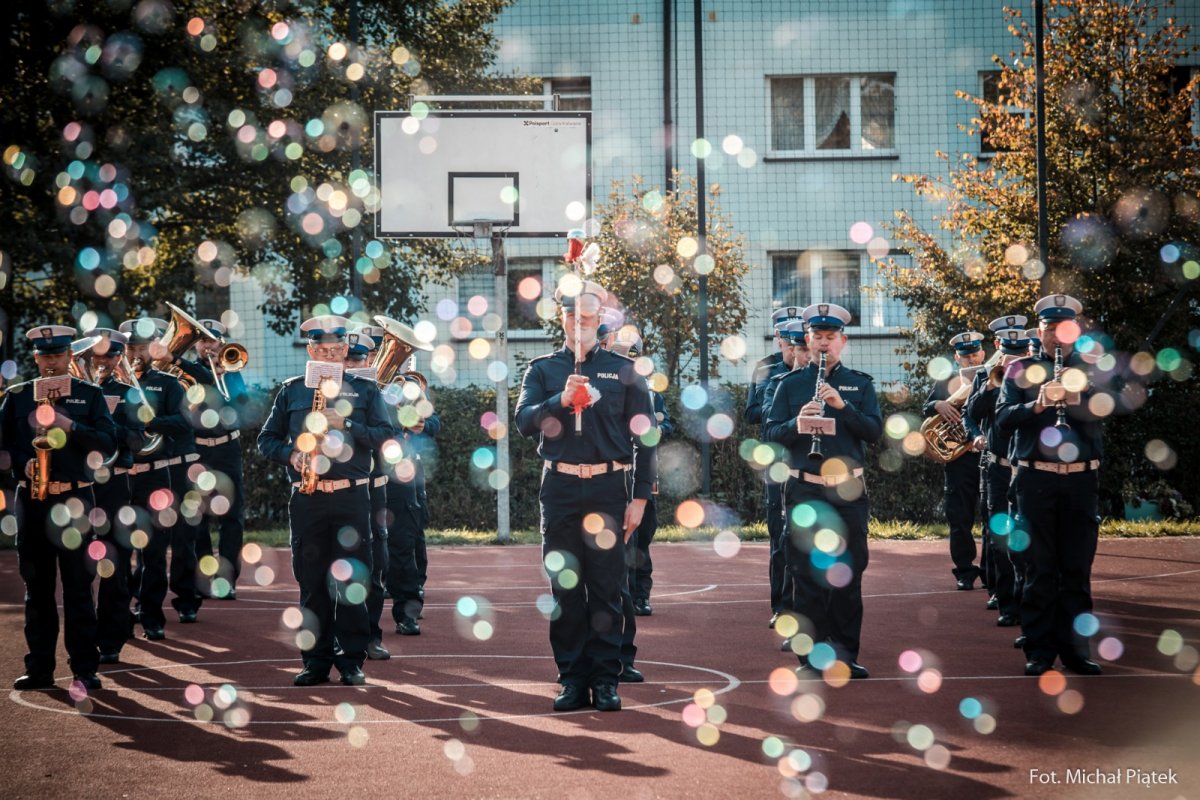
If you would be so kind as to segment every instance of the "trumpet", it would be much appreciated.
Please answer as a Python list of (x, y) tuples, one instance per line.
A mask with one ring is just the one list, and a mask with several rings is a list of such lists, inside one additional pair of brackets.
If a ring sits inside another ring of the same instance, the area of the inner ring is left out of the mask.
[[(824, 416), (825, 404), (821, 397), (821, 391), (825, 383), (825, 377), (827, 362), (827, 352), (821, 351), (819, 360), (814, 395), (812, 402), (819, 402), (821, 409), (820, 416)], [(813, 432), (812, 437), (812, 443), (808, 459), (810, 466), (817, 469), (824, 460), (822, 449), (821, 436), (820, 432)]]
[[(32, 443), (36, 453), (36, 457), (30, 483), (30, 490), (31, 498), (42, 502), (48, 497), (53, 446), (49, 439), (46, 427), (39, 422)], [(49, 407), (52, 402), (48, 399), (39, 401), (39, 413), (43, 407)]]
[(207, 359), (214, 378), (214, 384), (221, 395), (228, 402), (231, 398), (224, 375), (227, 372), (237, 372), (245, 368), (248, 363), (248, 351), (242, 344), (228, 343), (223, 338), (218, 340), (221, 346), (216, 356), (209, 355)]

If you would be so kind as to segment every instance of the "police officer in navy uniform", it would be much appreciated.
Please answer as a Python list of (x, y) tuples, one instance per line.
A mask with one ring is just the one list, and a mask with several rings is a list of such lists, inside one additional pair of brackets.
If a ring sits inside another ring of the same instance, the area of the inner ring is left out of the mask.
[[(775, 351), (756, 362), (747, 391), (747, 402), (743, 417), (747, 423), (765, 427), (765, 407), (763, 400), (768, 382), (773, 378), (790, 371), (794, 351), (792, 340), (781, 333), (782, 327), (791, 322), (800, 322), (803, 307), (788, 306), (774, 310), (771, 315), (774, 332)], [(780, 614), (791, 609), (790, 594), (786, 589), (785, 548), (782, 543), (785, 529), (783, 514), (782, 483), (772, 479), (766, 471), (763, 476), (765, 484), (764, 501), (769, 541), (768, 571), (772, 614), (768, 626), (773, 628)]]
[[(74, 327), (46, 324), (27, 331), (41, 379), (69, 382), (69, 393), (39, 401), (35, 397), (48, 391), (48, 384), (28, 383), (10, 388), (0, 403), (0, 458), (23, 480), (16, 496), (18, 566), (25, 585), (25, 673), (13, 683), (16, 690), (53, 688), (59, 620), (55, 595), (58, 575), (62, 580), (65, 630), (64, 640), (76, 686), (89, 690), (99, 689), (96, 612), (91, 591), (94, 566), (87, 549), (92, 536), (88, 515), (95, 504), (89, 462), (111, 458), (116, 448), (116, 429), (100, 388), (68, 376)], [(44, 498), (36, 498), (34, 481), (39, 449), (50, 454), (48, 475), (43, 476)]]
[[(189, 416), (195, 429), (195, 441), (200, 463), (217, 477), (216, 491), (205, 498), (206, 513), (197, 526), (195, 549), (197, 560), (214, 555), (210, 524), (215, 521), (218, 528), (218, 568), (210, 584), (210, 596), (226, 600), (237, 600), (236, 587), (242, 566), (241, 553), (244, 537), (244, 479), (240, 428), (248, 401), (246, 384), (241, 372), (225, 370), (218, 357), (229, 329), (217, 319), (200, 319), (200, 323), (216, 338), (201, 337), (194, 345), (198, 360), (179, 359), (176, 363), (204, 389), (204, 400), (190, 408)], [(230, 397), (225, 397), (216, 385), (218, 373)], [(223, 498), (218, 510), (213, 511), (213, 500)]]
[[(868, 670), (858, 662), (863, 611), (862, 579), (869, 557), (867, 540), (869, 511), (864, 475), (868, 446), (882, 436), (882, 420), (872, 377), (847, 367), (839, 359), (847, 340), (843, 327), (852, 319), (849, 311), (836, 304), (818, 303), (805, 308), (802, 317), (808, 327), (808, 346), (814, 362), (780, 380), (766, 418), (766, 439), (788, 447), (789, 477), (784, 489), (789, 526), (787, 563), (796, 587), (798, 613), (805, 619), (814, 645), (809, 653), (798, 652), (801, 668), (824, 670), (841, 663), (852, 679), (869, 678)], [(837, 427), (832, 435), (822, 435), (814, 447), (814, 435), (798, 432), (805, 417), (831, 417)], [(818, 387), (819, 357), (826, 355), (826, 373)], [(834, 531), (839, 541), (831, 541), (827, 531)]]
[[(183, 499), (193, 488), (187, 471), (200, 458), (195, 452), (193, 428), (188, 418), (189, 404), (184, 390), (177, 378), (152, 367), (151, 345), (160, 337), (159, 321), (150, 317), (124, 321), (119, 330), (127, 336), (126, 354), (142, 388), (145, 401), (154, 415), (146, 424), (146, 434), (160, 437), (157, 449), (135, 453), (130, 473), (133, 505), (151, 518), (149, 529), (134, 532), (133, 545), (139, 548), (139, 566), (133, 580), (137, 602), (136, 614), (147, 640), (165, 639), (165, 617), (162, 606), (169, 588), (175, 595), (172, 602), (181, 623), (195, 623), (203, 599), (198, 588), (195, 549), (196, 526), (185, 515)], [(167, 548), (171, 555), (168, 573)]]
[[(382, 645), (382, 630), (380, 626), (386, 590), (385, 579), (387, 564), (387, 530), (385, 521), (379, 509), (386, 511), (386, 490), (387, 478), (380, 449), (372, 453), (371, 479), (368, 486), (371, 502), (371, 570), (366, 603), (370, 636), (367, 647), (367, 658), (373, 660), (390, 660), (390, 652)], [(347, 371), (356, 370), (361, 371), (355, 373), (368, 380), (374, 380), (374, 371), (367, 365), (377, 346), (375, 341), (368, 331), (361, 329), (347, 334), (347, 354), (343, 364)]]
[[(807, 343), (807, 328), (803, 320), (798, 318), (781, 324), (777, 333), (790, 345), (784, 351), (784, 363), (789, 369), (774, 374), (768, 379), (761, 393), (763, 409), (769, 409), (782, 379), (792, 372), (804, 369), (811, 361)], [(772, 586), (778, 586), (778, 599), (772, 607), (779, 607), (771, 621), (771, 627), (775, 627), (775, 623), (781, 614), (794, 614), (796, 610), (795, 584), (787, 565), (788, 543), (783, 531), (787, 530), (781, 495), (777, 521), (781, 532), (771, 544), (771, 576)], [(792, 636), (784, 636), (779, 649), (785, 652), (792, 650)], [(781, 490), (783, 484), (776, 484)]]
[[(289, 508), (293, 570), (300, 587), (300, 603), (306, 618), (299, 636), (304, 668), (294, 679), (295, 686), (312, 686), (328, 681), (330, 669), (336, 665), (344, 685), (363, 685), (366, 679), (362, 669), (370, 634), (366, 602), (371, 569), (371, 529), (369, 489), (372, 455), (392, 434), (382, 398), (375, 381), (345, 374), (335, 395), (328, 379), (321, 388), (308, 388), (303, 377), (288, 379), (280, 388), (256, 443), (262, 456), (286, 466), (293, 485)], [(309, 359), (342, 366), (347, 352), (347, 319), (339, 316), (321, 316), (304, 321), (300, 329), (308, 340)], [(317, 475), (312, 494), (301, 492), (305, 470), (311, 467)], [(317, 391), (325, 393), (324, 409), (317, 409)]]
[[(1090, 579), (1099, 531), (1098, 487), (1103, 450), (1102, 425), (1090, 401), (1099, 390), (1091, 380), (1089, 365), (1073, 347), (1080, 331), (1081, 302), (1066, 294), (1044, 296), (1036, 305), (1043, 354), (1019, 360), (1008, 367), (998, 402), (997, 425), (1013, 437), (1011, 455), (1015, 463), (1014, 489), (1017, 502), (1016, 528), (1027, 532), (1031, 542), (1026, 555), (1026, 580), (1021, 603), (1021, 626), (1025, 637), (1026, 675), (1040, 675), (1052, 668), (1057, 656), (1070, 671), (1087, 675), (1101, 674), (1101, 667), (1089, 657), (1087, 638), (1074, 629), (1078, 616), (1093, 611)], [(1056, 374), (1056, 353), (1061, 353), (1062, 376)]]
[[(997, 625), (1004, 628), (1019, 625), (1023, 570), (1018, 568), (1024, 543), (1018, 548), (1011, 547), (1012, 513), (1009, 500), (1012, 477), (1012, 463), (1009, 457), (1012, 436), (995, 425), (997, 403), (1002, 383), (1003, 370), (1011, 363), (1028, 355), (1029, 344), (1024, 328), (1026, 317), (1019, 315), (1006, 315), (988, 325), (994, 331), (995, 345), (1001, 356), (1000, 361), (987, 372), (976, 373), (964, 413), (983, 433), (987, 445), (986, 487), (986, 509), (984, 546), (989, 549), (988, 568), (988, 585), (994, 595), (988, 606), (999, 611)], [(1017, 324), (1016, 328), (1004, 328), (1005, 324)]]
[(118, 663), (121, 649), (131, 634), (133, 623), (130, 606), (130, 567), (133, 551), (131, 536), (136, 515), (131, 506), (131, 490), (129, 471), (133, 464), (133, 456), (144, 444), (145, 425), (138, 415), (141, 405), (140, 396), (132, 386), (116, 378), (128, 338), (117, 330), (97, 327), (88, 333), (104, 337), (89, 353), (92, 374), (105, 397), (116, 428), (118, 451), (113, 461), (94, 470), (96, 507), (104, 513), (96, 528), (106, 546), (106, 557), (112, 565), (111, 574), (102, 575), (97, 594), (98, 640), (100, 664)]
[[(539, 442), (538, 455), (545, 460), (540, 491), (543, 555), (556, 605), (550, 621), (550, 639), (562, 688), (553, 705), (556, 711), (574, 710), (588, 704), (590, 686), (594, 708), (610, 712), (621, 708), (617, 685), (622, 668), (620, 657), (623, 624), (622, 589), (628, 582), (624, 549), (643, 519), (656, 480), (655, 417), (649, 389), (629, 359), (598, 347), (596, 338), (600, 307), (607, 293), (597, 284), (586, 280), (578, 294), (555, 293), (562, 305), (561, 320), (565, 336), (564, 348), (531, 361), (524, 376), (515, 414), (518, 432)], [(583, 357), (576, 374), (576, 349)], [(578, 434), (574, 408), (580, 410)], [(632, 468), (632, 486), (626, 481)]]
[[(949, 529), (949, 544), (957, 590), (971, 590), (982, 570), (974, 564), (977, 549), (973, 531), (980, 497), (980, 475), (979, 454), (982, 433), (970, 419), (962, 416), (963, 403), (956, 406), (948, 400), (963, 385), (957, 370), (950, 378), (936, 382), (923, 406), (923, 417), (928, 418), (938, 415), (951, 424), (963, 423), (972, 449), (944, 466), (944, 507)], [(983, 334), (970, 330), (950, 338), (955, 364), (960, 368), (978, 367), (984, 363)]]

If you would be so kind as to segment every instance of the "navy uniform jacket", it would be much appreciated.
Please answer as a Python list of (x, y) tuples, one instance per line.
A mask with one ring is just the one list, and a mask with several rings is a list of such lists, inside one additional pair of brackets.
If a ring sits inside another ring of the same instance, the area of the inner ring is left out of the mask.
[(659, 393), (651, 391), (652, 400), (655, 416), (660, 433), (660, 442), (666, 439), (673, 433), (674, 427), (673, 423), (668, 413), (663, 396)]
[(964, 408), (965, 418), (969, 419), (971, 424), (978, 428), (987, 439), (988, 451), (994, 456), (1008, 459), (1011, 442), (1011, 434), (1001, 430), (995, 423), (1000, 389), (988, 386), (988, 375), (981, 370), (973, 379), (972, 389)]
[(792, 372), (791, 368), (781, 361), (769, 373), (770, 377), (761, 384), (759, 390), (761, 405), (764, 410), (764, 416), (762, 420), (764, 433), (766, 425), (765, 413), (769, 411), (781, 379)]
[[(839, 458), (852, 468), (866, 465), (866, 444), (876, 442), (882, 435), (883, 425), (873, 379), (865, 373), (845, 367), (839, 362), (829, 372), (826, 381), (840, 393), (846, 405), (839, 410), (827, 405), (825, 415), (836, 420), (837, 433), (833, 436), (822, 436), (822, 451), (826, 459)], [(815, 362), (800, 370), (787, 373), (779, 379), (765, 425), (765, 440), (781, 443), (789, 448), (789, 460), (792, 469), (804, 469), (811, 446), (811, 435), (797, 433), (796, 419), (800, 409), (814, 398), (818, 366)]]
[(777, 351), (756, 362), (747, 391), (747, 402), (744, 414), (744, 420), (751, 424), (759, 424), (764, 422), (766, 410), (761, 393), (763, 387), (769, 378), (788, 369), (780, 352)]
[[(66, 434), (64, 446), (52, 450), (50, 477), (51, 482), (89, 482), (93, 480), (92, 470), (88, 465), (89, 456), (97, 453), (103, 460), (113, 455), (117, 446), (117, 431), (100, 388), (93, 384), (71, 378), (71, 395), (54, 401), (54, 409), (72, 419), (73, 429)], [(9, 457), (0, 459), (9, 462), (18, 480), (26, 480), (25, 464), (37, 456), (32, 441), (36, 433), (35, 409), (39, 404), (34, 401), (34, 386), (32, 382), (10, 390), (0, 404), (0, 442)]]
[[(245, 406), (248, 401), (248, 394), (245, 380), (240, 371), (223, 373), (223, 378), (231, 399), (226, 401), (217, 389), (213, 372), (206, 364), (180, 359), (175, 363), (205, 390), (204, 400), (189, 409), (188, 416), (197, 434), (203, 438), (214, 438), (243, 427)], [(204, 425), (203, 411), (210, 409), (216, 411), (218, 416), (215, 425)]]
[[(949, 398), (951, 394), (949, 387), (952, 380), (958, 389), (959, 384), (957, 373), (949, 379), (941, 381), (937, 381), (927, 398), (923, 406), (923, 417), (928, 418), (937, 415), (936, 403)], [(983, 434), (978, 424), (964, 413), (965, 404), (959, 409), (962, 414), (963, 424), (971, 440)]]
[(110, 374), (100, 386), (102, 393), (107, 397), (116, 398), (116, 406), (111, 412), (116, 430), (116, 438), (119, 454), (111, 466), (129, 468), (133, 463), (133, 456), (145, 443), (144, 435), (145, 427), (138, 414), (140, 407), (140, 397), (134, 388), (117, 380)]
[(151, 434), (163, 434), (163, 445), (153, 453), (145, 456), (135, 456), (135, 462), (143, 463), (195, 453), (194, 432), (186, 414), (187, 401), (184, 389), (173, 376), (154, 369), (147, 369), (139, 380), (147, 402), (155, 412), (155, 417), (146, 424), (146, 433)]
[(656, 422), (653, 404), (645, 380), (635, 372), (633, 360), (595, 346), (581, 365), (581, 372), (601, 394), (600, 399), (582, 413), (583, 436), (575, 436), (575, 419), (570, 408), (561, 406), (562, 391), (575, 366), (574, 355), (567, 347), (531, 361), (524, 376), (515, 414), (517, 430), (524, 436), (539, 439), (538, 454), (544, 460), (577, 464), (595, 464), (614, 461), (634, 464), (634, 498), (650, 500), (657, 477), (656, 447), (640, 443), (630, 431), (630, 422), (639, 415), (646, 417), (652, 426)]
[[(327, 443), (323, 451), (329, 458), (330, 468), (319, 476), (321, 480), (368, 479), (371, 472), (372, 454), (391, 436), (393, 431), (382, 396), (375, 381), (346, 374), (337, 397), (327, 399), (326, 408), (333, 409), (342, 402), (349, 402), (352, 410), (347, 419), (352, 423), (349, 431), (329, 430), (325, 435)], [(286, 466), (290, 480), (296, 483), (301, 476), (291, 466), (290, 457), (297, 439), (304, 431), (305, 418), (311, 413), (315, 389), (306, 387), (302, 375), (284, 381), (276, 395), (270, 412), (257, 439), (258, 451), (265, 457)], [(350, 449), (340, 454), (329, 455), (328, 443), (334, 437), (341, 438), (343, 446)]]
[(1065, 408), (1069, 429), (1061, 441), (1075, 446), (1064, 453), (1057, 435), (1042, 436), (1043, 431), (1054, 426), (1057, 418), (1056, 410), (1052, 404), (1035, 416), (1033, 409), (1041, 385), (1053, 378), (1054, 362), (1050, 355), (1021, 359), (1009, 365), (997, 405), (997, 425), (1013, 437), (1009, 458), (1015, 460), (1034, 460), (1052, 462), (1077, 462), (1103, 458), (1102, 421), (1089, 410), (1089, 400), (1096, 391), (1089, 366), (1074, 350), (1064, 361), (1064, 368), (1075, 367), (1089, 374), (1089, 386), (1081, 395), (1081, 404)]
[(411, 459), (413, 466), (413, 478), (408, 481), (397, 480), (395, 466), (386, 467), (391, 479), (390, 487), (400, 486), (402, 492), (411, 493), (410, 498), (424, 501), (426, 494), (426, 481), (423, 464), (433, 453), (436, 446), (432, 439), (440, 432), (442, 425), (439, 413), (435, 412), (425, 419), (425, 426), (421, 433), (415, 433), (396, 423), (396, 438), (401, 442), (403, 459)]

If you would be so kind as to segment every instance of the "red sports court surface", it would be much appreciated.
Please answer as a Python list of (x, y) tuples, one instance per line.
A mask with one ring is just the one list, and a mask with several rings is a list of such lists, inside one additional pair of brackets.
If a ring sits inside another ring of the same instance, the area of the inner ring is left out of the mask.
[[(623, 712), (552, 714), (555, 674), (538, 597), (547, 593), (536, 546), (434, 548), (422, 636), (385, 635), (392, 660), (367, 663), (368, 687), (292, 687), (299, 660), (286, 613), (298, 600), (286, 550), (267, 551), (245, 570), (268, 584), (259, 588), (244, 576), (237, 601), (206, 603), (197, 625), (179, 625), (170, 612), (166, 642), (130, 642), (121, 664), (103, 668), (104, 690), (72, 698), (62, 650), (57, 691), (10, 693), (0, 704), (5, 741), (4, 797), (448, 797), (641, 798), (854, 796), (888, 798), (1104, 797), (1168, 798), (1200, 796), (1200, 692), (1198, 672), (1200, 540), (1103, 540), (1093, 576), (1105, 676), (1024, 678), (1013, 629), (996, 628), (983, 591), (954, 592), (945, 542), (876, 542), (865, 579), (866, 615), (861, 659), (873, 678), (852, 683), (791, 680), (795, 658), (778, 651), (779, 636), (766, 627), (765, 545), (753, 544), (721, 556), (711, 544), (655, 545), (654, 617), (639, 619), (639, 664), (648, 682), (622, 686)], [(21, 589), (14, 552), (0, 553), (0, 663), (7, 682), (22, 672)]]

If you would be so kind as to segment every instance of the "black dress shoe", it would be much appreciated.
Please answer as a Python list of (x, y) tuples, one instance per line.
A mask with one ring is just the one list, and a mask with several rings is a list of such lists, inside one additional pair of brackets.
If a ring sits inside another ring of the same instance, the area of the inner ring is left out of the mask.
[(406, 616), (396, 623), (395, 629), (396, 633), (407, 636), (414, 635), (420, 635), (421, 631), (419, 624), (412, 618)]
[(237, 596), (236, 589), (231, 589), (224, 596), (218, 599), (233, 601), (237, 600)]
[(989, 597), (986, 603), (986, 608), (989, 610), (998, 610), (998, 599), (994, 595)]
[(361, 686), (366, 684), (367, 680), (364, 672), (357, 666), (342, 669), (340, 679), (342, 684), (349, 686)]
[(633, 601), (633, 612), (635, 616), (648, 616), (652, 615), (653, 611), (652, 607), (647, 599), (642, 599), (640, 598)]
[(600, 711), (617, 711), (621, 709), (621, 700), (618, 694), (616, 685), (610, 684), (599, 684), (592, 688), (593, 707)]
[(582, 708), (589, 703), (589, 692), (585, 687), (572, 683), (563, 685), (558, 695), (553, 702), (553, 710), (558, 711), (572, 711)]
[(779, 612), (773, 612), (768, 624), (769, 629), (773, 629), (780, 616)]
[(974, 589), (974, 578), (963, 578), (956, 581), (956, 589), (965, 591)]
[(1026, 664), (1024, 670), (1025, 676), (1039, 676), (1053, 669), (1053, 664), (1047, 660), (1039, 658), (1032, 658)]
[(114, 664), (119, 662), (119, 653), (115, 652), (101, 652), (99, 655), (99, 664)]
[(808, 661), (807, 657), (798, 655), (799, 665), (795, 671), (796, 676), (802, 680), (818, 680), (822, 679), (822, 673)]
[(644, 682), (645, 678), (643, 673), (642, 673), (632, 665), (625, 665), (619, 676), (619, 682), (638, 683)]
[(782, 652), (791, 652), (792, 650), (791, 643), (793, 638), (789, 637), (781, 641), (780, 650)]
[(1023, 634), (1014, 639), (1013, 645), (1014, 649), (1023, 649), (1027, 641), (1027, 637)]
[(305, 667), (301, 672), (294, 677), (293, 684), (297, 686), (313, 686), (329, 682), (329, 676), (328, 671), (319, 671), (315, 668)]
[(853, 661), (849, 663), (850, 678), (855, 679), (864, 679), (869, 678), (869, 672), (867, 668)]
[(145, 639), (153, 641), (162, 640), (166, 638), (164, 629), (160, 627), (150, 627), (144, 629), (143, 635)]
[(1064, 656), (1062, 659), (1063, 666), (1068, 670), (1080, 675), (1099, 675), (1103, 672), (1101, 666), (1097, 663), (1087, 658), (1079, 656)]
[(367, 647), (367, 657), (371, 660), (386, 660), (391, 658), (390, 653), (382, 644), (380, 640), (372, 640)]
[(1016, 615), (1010, 614), (1000, 614), (997, 619), (997, 626), (1002, 627), (1013, 627), (1020, 624), (1020, 619)]
[(179, 621), (182, 623), (196, 623), (198, 618), (198, 613), (193, 611), (191, 612), (179, 612)]
[(94, 673), (88, 673), (86, 674), (78, 674), (74, 676), (73, 683), (77, 683), (89, 690), (98, 690), (102, 688), (102, 683), (98, 676)]
[(53, 676), (49, 674), (27, 674), (21, 676), (15, 680), (13, 685), (15, 690), (22, 691), (27, 691), (53, 688), (55, 684)]

